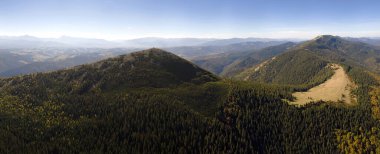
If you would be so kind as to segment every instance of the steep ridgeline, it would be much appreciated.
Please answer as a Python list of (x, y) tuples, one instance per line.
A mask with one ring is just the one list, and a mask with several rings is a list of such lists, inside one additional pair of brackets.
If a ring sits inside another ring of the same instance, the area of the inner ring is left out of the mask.
[(82, 93), (92, 91), (96, 91), (113, 90), (121, 88), (152, 87), (168, 87), (186, 82), (198, 84), (210, 81), (215, 81), (219, 79), (216, 76), (177, 56), (168, 52), (154, 48), (108, 59), (91, 64), (82, 65), (70, 69), (57, 71), (45, 74), (41, 73), (5, 79), (6, 84), (2, 88), (2, 90), (11, 91), (13, 88), (18, 89), (24, 86), (26, 90), (45, 88), (49, 91), (59, 92)]
[(369, 70), (378, 71), (380, 64), (378, 60), (380, 56), (380, 51), (373, 46), (358, 42), (350, 42), (339, 37), (326, 35), (327, 36), (320, 36), (312, 40), (299, 45), (288, 52), (278, 56), (276, 58), (266, 61), (260, 65), (246, 70), (235, 77), (246, 80), (254, 80), (269, 83), (285, 84), (298, 85), (304, 88), (310, 88), (321, 83), (332, 75), (332, 71), (327, 66), (328, 63), (338, 63), (347, 66), (362, 67)]
[(253, 67), (267, 59), (271, 58), (275, 56), (284, 52), (295, 45), (295, 43), (287, 42), (289, 43), (285, 43), (268, 47), (258, 50), (252, 50), (240, 52), (233, 51), (204, 57), (196, 58), (192, 60), (195, 63), (201, 67), (206, 69), (218, 75), (230, 77), (242, 71), (247, 68)]

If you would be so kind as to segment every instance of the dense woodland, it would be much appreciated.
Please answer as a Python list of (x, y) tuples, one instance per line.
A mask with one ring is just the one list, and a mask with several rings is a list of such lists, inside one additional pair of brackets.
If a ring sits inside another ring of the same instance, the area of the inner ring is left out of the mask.
[[(369, 87), (364, 83), (357, 90), (360, 104), (354, 107), (347, 107), (320, 102), (299, 108), (287, 104), (280, 99), (292, 99), (287, 87), (271, 86), (226, 80), (224, 81), (212, 82), (201, 85), (187, 84), (172, 88), (144, 88), (114, 92), (59, 95), (52, 95), (47, 98), (26, 101), (20, 97), (2, 93), (1, 101), (1, 152), (71, 152), (113, 152), (146, 153), (160, 152), (169, 153), (197, 152), (204, 153), (235, 152), (248, 153), (252, 151), (268, 153), (303, 153), (307, 152), (322, 153), (334, 153), (341, 150), (368, 151), (374, 151), (379, 150), (379, 121), (373, 117), (369, 98), (367, 92)], [(185, 95), (193, 91), (197, 92), (191, 96)], [(367, 139), (358, 141), (357, 136)]]
[[(307, 81), (307, 86), (323, 81), (331, 75), (331, 70), (324, 70), (326, 62), (315, 60), (317, 72), (305, 73), (286, 84), (267, 84), (250, 81), (238, 81), (230, 79), (221, 79), (182, 59), (157, 49), (153, 49), (66, 70), (0, 79), (0, 153), (339, 153), (380, 153), (379, 93), (380, 85), (376, 75), (356, 66), (342, 63), (349, 75), (357, 85), (354, 93), (357, 97), (357, 105), (347, 106), (335, 102), (316, 102), (299, 107), (288, 105), (285, 101), (294, 99), (291, 94), (296, 91), (305, 90), (301, 85)], [(275, 80), (288, 80), (279, 77)], [(136, 74), (141, 76), (133, 78)], [(170, 76), (170, 80), (164, 79)]]

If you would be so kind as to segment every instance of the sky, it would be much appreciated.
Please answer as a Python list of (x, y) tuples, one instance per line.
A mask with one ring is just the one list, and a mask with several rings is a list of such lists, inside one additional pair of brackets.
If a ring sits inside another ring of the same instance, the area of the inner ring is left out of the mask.
[(374, 0), (0, 0), (0, 35), (14, 36), (29, 35), (40, 37), (56, 37), (65, 36), (108, 39), (109, 40), (131, 39), (145, 37), (154, 37), (177, 38), (183, 37), (210, 38), (252, 37), (273, 38), (312, 38), (318, 35), (326, 34), (356, 37), (380, 37), (380, 0)]

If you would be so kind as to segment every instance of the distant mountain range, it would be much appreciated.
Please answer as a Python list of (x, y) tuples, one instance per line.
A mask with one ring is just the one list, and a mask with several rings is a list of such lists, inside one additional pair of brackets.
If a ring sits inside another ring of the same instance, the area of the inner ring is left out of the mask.
[(221, 46), (238, 43), (247, 42), (259, 42), (282, 41), (291, 41), (288, 39), (276, 39), (254, 38), (234, 38), (230, 39), (196, 38), (159, 38), (153, 37), (125, 40), (111, 41), (100, 39), (80, 38), (65, 36), (58, 38), (39, 38), (31, 36), (26, 35), (24, 36), (0, 36), (0, 49), (13, 48), (30, 48), (53, 47), (69, 47), (73, 48), (77, 47), (86, 48), (119, 48), (123, 47), (134, 48), (146, 48), (159, 47), (161, 48), (166, 47), (189, 46)]
[[(148, 48), (157, 47), (164, 48), (184, 46), (223, 46), (248, 42), (297, 42), (306, 41), (303, 39), (279, 39), (257, 38), (232, 38), (226, 39), (204, 38), (167, 38), (151, 37), (134, 39), (126, 40), (119, 40), (111, 41), (102, 39), (80, 38), (67, 36), (63, 36), (58, 38), (40, 38), (27, 35), (22, 36), (0, 36), (0, 49), (19, 48), (39, 48), (43, 47), (80, 48), (144, 48)], [(346, 37), (347, 40), (361, 42), (373, 45), (380, 46), (380, 38), (354, 38)]]

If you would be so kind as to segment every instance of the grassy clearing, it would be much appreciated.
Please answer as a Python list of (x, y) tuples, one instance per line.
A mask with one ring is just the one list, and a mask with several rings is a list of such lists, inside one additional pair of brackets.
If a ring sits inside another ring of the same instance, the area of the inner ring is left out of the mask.
[(347, 104), (353, 104), (354, 100), (354, 98), (351, 94), (351, 90), (355, 87), (355, 85), (350, 79), (342, 67), (336, 64), (331, 64), (330, 67), (335, 70), (334, 71), (334, 75), (329, 79), (323, 83), (317, 86), (312, 88), (305, 92), (299, 92), (293, 93), (293, 96), (297, 99), (293, 102), (289, 103), (292, 104), (303, 105), (308, 103), (322, 100), (323, 101), (329, 101), (338, 102), (342, 101)]

